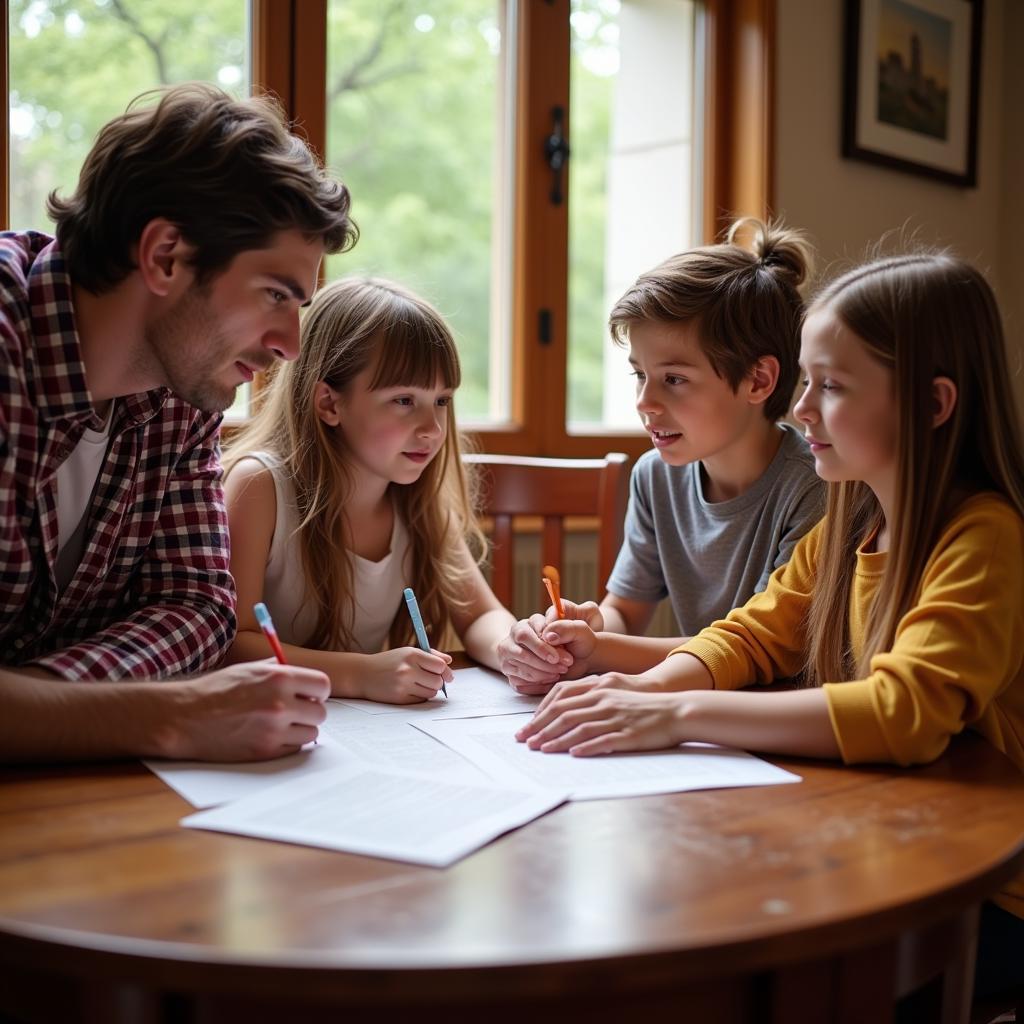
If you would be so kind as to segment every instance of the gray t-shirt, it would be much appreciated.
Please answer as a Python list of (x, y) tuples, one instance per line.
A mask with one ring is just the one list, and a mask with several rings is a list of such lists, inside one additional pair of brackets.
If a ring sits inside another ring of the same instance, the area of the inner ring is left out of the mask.
[(779, 424), (785, 435), (777, 453), (761, 477), (741, 496), (712, 504), (704, 498), (699, 461), (678, 467), (666, 464), (655, 449), (643, 454), (632, 471), (624, 541), (606, 588), (614, 595), (641, 602), (657, 602), (669, 596), (680, 630), (691, 636), (765, 588), (771, 572), (788, 561), (796, 543), (821, 517), (824, 507), (824, 485), (814, 472), (814, 459), (801, 435), (789, 424)]

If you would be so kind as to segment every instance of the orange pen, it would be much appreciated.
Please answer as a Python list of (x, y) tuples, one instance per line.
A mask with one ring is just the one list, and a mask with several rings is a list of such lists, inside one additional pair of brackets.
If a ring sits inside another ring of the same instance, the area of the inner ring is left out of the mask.
[(560, 594), (560, 575), (558, 570), (554, 567), (549, 565), (545, 565), (542, 571), (544, 584), (551, 600), (560, 619), (565, 617), (564, 608)]

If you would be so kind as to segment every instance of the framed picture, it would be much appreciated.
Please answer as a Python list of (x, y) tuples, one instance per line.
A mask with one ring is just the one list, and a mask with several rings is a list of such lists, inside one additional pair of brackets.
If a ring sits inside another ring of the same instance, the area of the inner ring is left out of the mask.
[(846, 0), (843, 139), (842, 155), (930, 177), (968, 188), (976, 184), (979, 85), (983, 0)]

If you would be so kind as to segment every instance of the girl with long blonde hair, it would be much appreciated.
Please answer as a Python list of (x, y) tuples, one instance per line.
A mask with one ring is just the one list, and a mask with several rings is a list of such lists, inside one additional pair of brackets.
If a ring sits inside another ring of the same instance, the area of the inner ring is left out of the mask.
[[(971, 728), (1024, 769), (1024, 455), (1000, 317), (992, 291), (979, 271), (946, 253), (925, 252), (875, 260), (836, 279), (810, 305), (801, 338), (802, 393), (794, 409), (830, 492), (825, 519), (798, 543), (788, 564), (776, 570), (764, 591), (675, 650), (663, 663), (640, 675), (611, 674), (556, 686), (518, 737), (537, 749), (582, 755), (673, 746), (684, 741), (705, 741), (755, 750), (861, 762), (924, 763), (940, 757), (953, 735)], [(1024, 884), (1017, 878), (986, 911), (982, 935), (996, 932), (1024, 946)], [(806, 685), (782, 693), (730, 692), (798, 675)], [(980, 970), (997, 968), (1004, 941), (981, 947)], [(1001, 954), (1014, 965), (999, 981), (1024, 982), (1019, 955)]]
[(413, 587), (429, 638), (439, 647), (452, 627), (473, 659), (496, 668), (496, 645), (514, 621), (489, 588), (472, 553), (484, 550), (460, 449), (452, 399), (461, 379), (455, 341), (440, 314), (422, 299), (395, 283), (355, 277), (329, 284), (316, 294), (304, 319), (299, 358), (281, 367), (260, 399), (259, 411), (225, 450), (225, 489), (231, 538), (231, 567), (238, 593), (239, 629), (228, 659), (242, 662), (267, 655), (266, 644), (252, 610), (255, 602), (266, 602), (290, 663), (322, 670), (331, 678), (332, 694), (401, 704), (430, 699), (451, 676), (449, 655), (417, 648), (402, 589)]

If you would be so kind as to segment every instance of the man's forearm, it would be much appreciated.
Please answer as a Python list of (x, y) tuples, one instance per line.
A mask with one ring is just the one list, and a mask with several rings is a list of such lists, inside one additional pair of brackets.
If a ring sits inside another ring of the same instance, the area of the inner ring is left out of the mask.
[(0, 762), (89, 760), (161, 755), (161, 737), (165, 732), (171, 709), (181, 684), (74, 682), (44, 677), (40, 671), (0, 670)]

